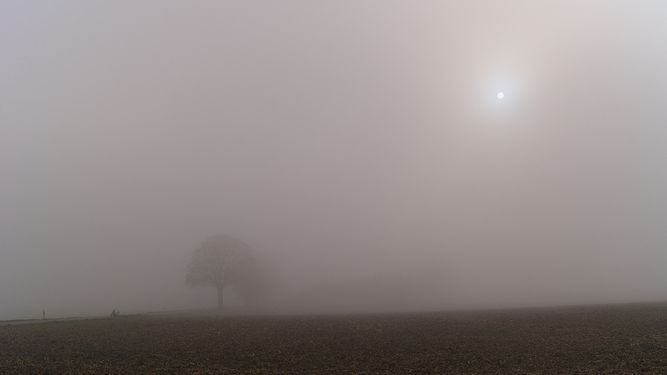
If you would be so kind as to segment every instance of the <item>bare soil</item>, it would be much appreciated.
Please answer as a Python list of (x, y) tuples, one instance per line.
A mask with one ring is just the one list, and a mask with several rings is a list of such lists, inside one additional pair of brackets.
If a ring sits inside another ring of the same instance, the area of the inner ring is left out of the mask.
[(137, 316), (62, 322), (0, 326), (0, 374), (163, 374), (386, 374), (554, 374), (667, 374), (667, 304), (646, 304), (473, 312), (329, 316), (242, 317), (169, 315), (165, 316)]

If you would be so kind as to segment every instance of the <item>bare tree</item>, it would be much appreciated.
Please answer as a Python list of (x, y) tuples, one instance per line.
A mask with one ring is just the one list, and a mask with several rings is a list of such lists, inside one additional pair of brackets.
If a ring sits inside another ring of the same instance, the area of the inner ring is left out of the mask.
[(202, 286), (210, 286), (217, 289), (218, 303), (218, 309), (223, 309), (223, 294), (224, 288), (233, 285), (242, 273), (244, 267), (252, 258), (250, 247), (245, 243), (239, 240), (229, 236), (212, 236), (205, 241), (200, 248), (196, 249), (189, 264), (186, 280), (187, 284), (191, 287)]

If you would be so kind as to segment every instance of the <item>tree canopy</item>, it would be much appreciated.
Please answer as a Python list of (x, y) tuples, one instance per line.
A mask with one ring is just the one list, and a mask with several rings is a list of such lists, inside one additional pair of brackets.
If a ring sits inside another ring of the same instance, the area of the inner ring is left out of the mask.
[(209, 237), (204, 242), (194, 253), (190, 262), (186, 279), (187, 284), (192, 287), (203, 286), (215, 287), (218, 291), (218, 308), (223, 308), (223, 292), (224, 288), (239, 282), (247, 277), (244, 270), (248, 264), (254, 264), (251, 249), (246, 243), (230, 236), (223, 235)]

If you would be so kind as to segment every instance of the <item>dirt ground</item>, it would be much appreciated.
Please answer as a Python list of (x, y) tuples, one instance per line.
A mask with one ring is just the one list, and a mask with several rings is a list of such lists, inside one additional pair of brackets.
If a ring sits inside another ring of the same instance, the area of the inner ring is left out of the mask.
[(94, 374), (159, 373), (182, 374), (341, 374), (423, 373), (438, 374), (601, 374), (612, 373), (623, 374), (642, 373), (667, 374), (667, 304), (647, 304), (586, 307), (470, 312), (333, 316), (243, 317), (170, 315), (166, 316), (133, 316), (103, 319), (0, 326), (0, 374), (50, 374), (85, 373)]

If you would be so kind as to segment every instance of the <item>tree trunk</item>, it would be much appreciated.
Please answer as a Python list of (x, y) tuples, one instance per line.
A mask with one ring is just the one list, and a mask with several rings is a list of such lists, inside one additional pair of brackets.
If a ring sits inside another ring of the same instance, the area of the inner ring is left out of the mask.
[(217, 288), (218, 304), (218, 310), (222, 311), (223, 309), (223, 287), (221, 286)]

